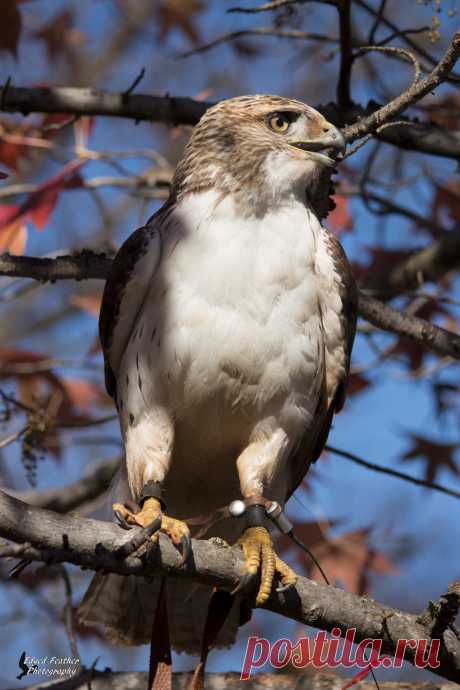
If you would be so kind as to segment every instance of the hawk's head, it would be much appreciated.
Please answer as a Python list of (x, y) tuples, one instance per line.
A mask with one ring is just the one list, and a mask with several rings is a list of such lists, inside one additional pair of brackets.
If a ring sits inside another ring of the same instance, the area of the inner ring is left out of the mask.
[(176, 171), (173, 188), (174, 196), (213, 188), (224, 194), (234, 194), (249, 212), (260, 212), (273, 203), (279, 203), (281, 197), (293, 194), (306, 194), (316, 209), (319, 196), (329, 194), (329, 178), (334, 169), (336, 156), (344, 150), (345, 143), (341, 132), (317, 111), (300, 101), (269, 95), (257, 95), (240, 97), (222, 101), (208, 110), (195, 127)]

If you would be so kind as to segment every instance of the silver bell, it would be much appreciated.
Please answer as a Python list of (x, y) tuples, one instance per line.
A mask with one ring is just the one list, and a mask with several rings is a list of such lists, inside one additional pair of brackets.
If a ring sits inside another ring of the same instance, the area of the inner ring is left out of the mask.
[(246, 506), (244, 502), (241, 500), (235, 500), (230, 503), (229, 508), (229, 512), (232, 517), (240, 517), (244, 514), (246, 510)]

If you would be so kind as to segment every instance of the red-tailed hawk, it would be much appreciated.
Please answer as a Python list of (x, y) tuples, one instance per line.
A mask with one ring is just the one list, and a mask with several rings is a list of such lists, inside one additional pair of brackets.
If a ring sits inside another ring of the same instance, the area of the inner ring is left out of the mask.
[[(100, 318), (100, 334), (105, 358), (107, 387), (117, 406), (126, 453), (125, 475), (128, 487), (121, 499), (131, 498), (143, 506), (137, 514), (119, 504), (117, 508), (127, 522), (148, 525), (166, 505), (160, 529), (187, 550), (190, 531), (182, 519), (210, 513), (240, 497), (253, 504), (269, 498), (284, 505), (324, 447), (333, 415), (343, 405), (356, 320), (356, 290), (348, 262), (338, 241), (320, 224), (329, 207), (330, 177), (337, 153), (345, 147), (341, 133), (318, 112), (297, 100), (267, 95), (233, 98), (210, 108), (195, 127), (176, 170), (169, 199), (159, 211), (124, 243), (117, 255), (106, 284)], [(157, 583), (139, 578), (97, 574), (80, 608), (80, 620), (104, 625), (110, 638), (128, 644), (147, 643), (150, 637)], [(266, 526), (247, 526), (240, 537), (241, 522), (229, 517), (213, 526), (208, 536), (219, 536), (230, 542), (239, 537), (249, 578), (261, 578), (256, 603), (261, 604), (269, 597), (274, 577), (286, 586), (295, 581), (295, 574), (275, 553)], [(211, 591), (203, 586), (185, 587), (172, 582), (168, 590), (172, 644), (178, 650), (197, 651)], [(234, 611), (220, 635), (219, 644), (230, 644), (238, 625), (238, 611)]]

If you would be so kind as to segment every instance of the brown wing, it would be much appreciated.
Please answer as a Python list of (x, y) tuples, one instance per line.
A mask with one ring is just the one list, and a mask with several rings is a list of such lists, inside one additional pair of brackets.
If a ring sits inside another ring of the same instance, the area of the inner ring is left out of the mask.
[(121, 358), (132, 331), (146, 295), (153, 275), (161, 259), (162, 247), (162, 238), (161, 225), (168, 210), (167, 206), (163, 206), (148, 222), (145, 226), (135, 231), (124, 243), (119, 250), (113, 262), (104, 290), (99, 320), (99, 334), (104, 356), (106, 388), (109, 394), (116, 399), (116, 377)]
[(333, 382), (332, 394), (328, 392), (330, 388), (327, 379), (327, 371), (324, 372), (325, 376), (322, 395), (319, 402), (316, 414), (316, 423), (313, 429), (309, 429), (305, 434), (290, 460), (291, 474), (291, 483), (287, 494), (286, 501), (300, 484), (312, 463), (318, 459), (327, 441), (334, 414), (341, 410), (345, 401), (352, 347), (356, 330), (358, 295), (356, 284), (348, 261), (342, 247), (334, 235), (325, 230), (329, 252), (333, 257), (337, 278), (337, 287), (341, 299), (342, 307), (340, 318), (343, 337), (342, 344), (345, 357), (345, 374), (338, 380)]

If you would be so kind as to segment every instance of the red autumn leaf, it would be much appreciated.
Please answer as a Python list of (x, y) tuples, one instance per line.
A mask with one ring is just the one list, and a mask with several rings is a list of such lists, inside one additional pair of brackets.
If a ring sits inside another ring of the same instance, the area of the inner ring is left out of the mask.
[(22, 25), (21, 15), (17, 6), (17, 0), (2, 0), (1, 9), (0, 34), (0, 51), (10, 52), (15, 58), (17, 55), (17, 51)]
[(19, 206), (3, 206), (0, 210), (0, 231), (5, 229), (9, 225), (21, 218), (26, 218), (31, 220), (39, 230), (44, 228), (56, 204), (59, 195), (62, 190), (82, 186), (83, 181), (78, 171), (86, 161), (76, 160), (65, 165), (60, 172), (39, 186), (37, 190), (31, 193), (23, 203)]
[(328, 224), (333, 232), (337, 234), (353, 228), (353, 219), (349, 210), (349, 200), (347, 197), (340, 195), (336, 195), (334, 198), (335, 207), (329, 215), (328, 218)]
[(109, 399), (105, 392), (97, 385), (89, 381), (81, 379), (76, 379), (62, 378), (61, 380), (67, 400), (71, 405), (88, 411), (93, 404), (97, 404), (106, 403)]
[(15, 135), (19, 140), (31, 132), (32, 127), (26, 123), (19, 125), (2, 120), (0, 128), (1, 135), (0, 140), (0, 161), (9, 168), (17, 173), (19, 166), (19, 160), (26, 158), (32, 153), (32, 148), (17, 142), (13, 142), (6, 140), (9, 135)]
[(27, 239), (27, 228), (24, 222), (18, 220), (6, 227), (0, 235), (0, 254), (6, 252), (15, 255), (22, 255), (25, 250)]
[(352, 372), (348, 378), (347, 393), (348, 396), (352, 396), (358, 394), (370, 386), (370, 380), (360, 373), (354, 373)]
[(439, 472), (444, 469), (448, 469), (455, 475), (459, 475), (459, 469), (455, 461), (454, 456), (459, 444), (438, 443), (428, 438), (422, 436), (410, 434), (409, 437), (411, 440), (412, 444), (408, 451), (402, 456), (402, 461), (415, 461), (420, 460), (425, 463), (425, 480), (429, 482), (433, 482)]

